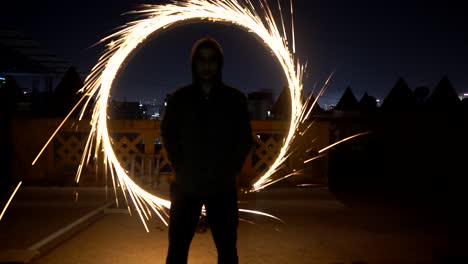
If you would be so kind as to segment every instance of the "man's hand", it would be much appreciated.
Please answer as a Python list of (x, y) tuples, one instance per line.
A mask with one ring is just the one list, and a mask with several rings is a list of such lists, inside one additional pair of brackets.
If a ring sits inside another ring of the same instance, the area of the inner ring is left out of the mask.
[(175, 182), (176, 180), (176, 171), (173, 169), (172, 168), (170, 175), (169, 173), (166, 179), (168, 184), (171, 184)]

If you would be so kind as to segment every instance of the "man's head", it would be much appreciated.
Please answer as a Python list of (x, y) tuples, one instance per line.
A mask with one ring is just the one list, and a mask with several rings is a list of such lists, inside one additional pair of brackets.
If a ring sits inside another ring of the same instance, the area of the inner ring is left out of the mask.
[(217, 41), (210, 37), (206, 37), (199, 40), (193, 45), (192, 52), (191, 60), (192, 66), (192, 73), (194, 81), (199, 82), (215, 82), (221, 80), (221, 74), (223, 63), (223, 53), (222, 49), (220, 45)]

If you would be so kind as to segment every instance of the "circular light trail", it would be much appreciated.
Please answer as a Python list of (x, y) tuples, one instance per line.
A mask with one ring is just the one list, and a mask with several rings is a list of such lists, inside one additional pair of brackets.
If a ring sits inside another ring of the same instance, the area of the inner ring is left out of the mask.
[[(300, 123), (308, 117), (310, 112), (304, 111), (302, 101), (302, 77), (305, 66), (294, 58), (294, 26), (291, 30), (292, 42), (292, 52), (289, 46), (280, 4), (278, 4), (282, 29), (280, 33), (274, 16), (265, 0), (259, 0), (257, 9), (249, 0), (183, 0), (161, 5), (144, 5), (141, 10), (128, 12), (137, 16), (138, 20), (128, 23), (115, 33), (101, 40), (101, 43), (106, 42), (106, 51), (100, 58), (85, 81), (84, 87), (79, 91), (85, 94), (71, 112), (75, 111), (79, 105), (84, 104), (80, 115), (81, 119), (92, 98), (96, 99), (91, 118), (91, 130), (86, 143), (81, 162), (77, 170), (76, 181), (79, 181), (82, 170), (88, 163), (91, 158), (96, 158), (100, 155), (104, 155), (104, 164), (110, 171), (115, 193), (119, 186), (122, 190), (130, 213), (129, 200), (133, 203), (147, 231), (147, 222), (154, 212), (167, 226), (167, 210), (170, 206), (170, 201), (158, 197), (146, 191), (135, 183), (120, 164), (117, 157), (112, 148), (112, 140), (108, 133), (108, 121), (107, 105), (113, 83), (122, 65), (127, 58), (147, 37), (171, 26), (196, 21), (207, 21), (226, 23), (241, 27), (259, 39), (272, 53), (283, 70), (287, 81), (291, 100), (291, 120), (288, 131), (278, 155), (266, 172), (259, 176), (252, 185), (250, 191), (259, 191), (267, 186), (290, 176), (289, 174), (279, 179), (272, 179), (272, 175), (279, 170), (291, 153), (290, 146)], [(240, 209), (240, 211), (258, 214), (278, 219), (271, 215), (260, 212)], [(63, 124), (62, 123), (46, 144), (47, 145)]]

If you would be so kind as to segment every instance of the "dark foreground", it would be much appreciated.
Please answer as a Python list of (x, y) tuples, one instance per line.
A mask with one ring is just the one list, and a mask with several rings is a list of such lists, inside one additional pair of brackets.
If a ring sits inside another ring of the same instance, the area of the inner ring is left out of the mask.
[[(239, 231), (238, 245), (239, 249), (240, 263), (411, 263), (464, 263), (464, 253), (461, 246), (463, 232), (461, 215), (454, 212), (456, 200), (450, 205), (436, 204), (431, 200), (408, 203), (402, 201), (396, 202), (392, 199), (340, 194), (331, 194), (326, 187), (304, 188), (290, 188), (277, 188), (244, 197), (240, 202), (240, 208), (259, 210), (276, 215), (284, 220), (286, 224), (260, 216), (243, 213)], [(149, 222), (150, 233), (146, 233), (137, 215), (129, 216), (122, 210), (109, 212), (73, 236), (56, 247), (46, 252), (42, 252), (35, 263), (164, 263), (167, 246), (167, 228), (155, 218)], [(72, 219), (85, 211), (70, 204), (64, 207), (60, 201), (47, 201), (57, 208), (37, 205), (32, 212), (40, 211), (48, 215), (38, 220), (21, 211), (23, 207), (19, 199), (13, 209), (0, 224), (2, 235), (2, 249), (26, 247), (51, 230)], [(209, 232), (195, 235), (190, 252), (189, 263), (216, 263), (216, 251)], [(87, 199), (83, 199), (82, 206), (95, 207), (105, 201), (103, 189), (88, 190)], [(71, 191), (54, 190), (66, 198)], [(36, 231), (28, 235), (27, 226)], [(164, 187), (157, 192), (166, 193)], [(50, 216), (50, 222), (44, 219)], [(5, 234), (9, 239), (4, 241)]]

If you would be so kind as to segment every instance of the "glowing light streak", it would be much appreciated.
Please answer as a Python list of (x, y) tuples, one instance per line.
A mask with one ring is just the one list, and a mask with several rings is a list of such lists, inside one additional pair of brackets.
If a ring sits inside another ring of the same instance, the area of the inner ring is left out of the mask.
[[(323, 94), (328, 86), (331, 79), (334, 74), (334, 72), (332, 72), (329, 76), (324, 84), (320, 90), (319, 94), (318, 95), (315, 99), (311, 106), (307, 112), (307, 114), (303, 117), (302, 113), (301, 115), (301, 120), (303, 121), (307, 120), (307, 119), (311, 113), (318, 101), (318, 100)], [(312, 96), (312, 93), (311, 93), (307, 100), (306, 106)], [(304, 134), (305, 132), (305, 131), (303, 132)], [(305, 108), (304, 110), (306, 110)]]
[(64, 119), (53, 133), (51, 136), (40, 151), (34, 160), (33, 159), (32, 166), (33, 164), (34, 166), (38, 159), (42, 154), (55, 136), (65, 123), (66, 121), (71, 115), (78, 107), (85, 98), (85, 96), (83, 96)]
[(292, 0), (290, 2), (291, 21), (292, 32), (293, 46), (293, 53), (295, 54), (296, 50), (295, 52), (295, 35), (294, 31), (295, 33), (294, 26), (294, 20), (293, 5)]
[(279, 221), (285, 224), (285, 222), (281, 219), (273, 215), (258, 211), (245, 209), (239, 209), (240, 212), (242, 212), (258, 215), (265, 216)]
[[(268, 179), (270, 175), (278, 170), (289, 155), (289, 146), (300, 121), (299, 113), (303, 112), (301, 99), (302, 95), (302, 78), (304, 67), (299, 62), (295, 62), (293, 56), (288, 48), (285, 34), (281, 35), (278, 30), (272, 13), (266, 2), (260, 1), (262, 17), (250, 1), (244, 2), (233, 0), (214, 1), (189, 0), (163, 5), (146, 5), (143, 10), (128, 12), (139, 15), (142, 19), (129, 23), (125, 27), (105, 38), (101, 42), (108, 41), (107, 50), (99, 60), (86, 80), (82, 91), (89, 97), (96, 96), (96, 102), (92, 115), (91, 124), (92, 128), (85, 146), (85, 151), (75, 181), (79, 181), (83, 166), (88, 162), (91, 155), (97, 157), (99, 149), (103, 149), (104, 159), (111, 171), (113, 184), (121, 186), (124, 193), (127, 192), (130, 199), (135, 206), (136, 210), (143, 222), (151, 215), (150, 211), (154, 211), (166, 224), (164, 216), (157, 211), (170, 208), (170, 202), (155, 196), (142, 189), (130, 179), (127, 173), (121, 166), (112, 148), (112, 141), (108, 134), (107, 119), (107, 103), (114, 79), (122, 64), (132, 51), (150, 35), (177, 23), (185, 23), (191, 20), (208, 20), (233, 24), (245, 29), (258, 37), (270, 50), (276, 58), (284, 71), (291, 94), (291, 121), (288, 134), (276, 160), (263, 177), (253, 184), (256, 187), (265, 187), (266, 182), (271, 183)], [(270, 215), (254, 211), (248, 211), (266, 216), (276, 218)], [(293, 33), (293, 47), (295, 38)]]
[(304, 160), (304, 164), (320, 158), (326, 156), (324, 155), (320, 155), (316, 156), (305, 161)]
[(13, 198), (20, 187), (22, 183), (21, 180), (18, 184), (10, 197), (7, 202), (3, 209), (1, 214), (0, 215), (0, 220), (1, 220), (7, 209)]
[[(318, 95), (311, 104), (312, 105), (308, 106), (313, 96), (313, 91), (309, 95), (303, 105), (301, 100), (297, 101), (293, 100), (293, 98), (291, 95), (291, 105), (296, 104), (296, 106), (292, 106), (292, 109), (296, 109), (297, 105), (300, 110), (296, 112), (294, 118), (291, 110), (291, 121), (290, 128), (288, 136), (292, 137), (283, 139), (283, 145), (277, 158), (266, 172), (254, 183), (251, 191), (258, 191), (272, 184), (285, 179), (285, 177), (280, 178), (276, 180), (271, 179), (273, 175), (277, 170), (277, 168), (296, 150), (291, 150), (290, 146), (291, 142), (295, 139), (296, 132), (301, 136), (305, 134), (315, 122), (315, 120), (311, 121), (309, 125), (301, 132), (298, 126), (303, 123), (307, 120), (318, 101), (328, 87), (331, 79), (334, 74), (334, 70), (328, 77), (318, 94)], [(296, 174), (293, 173), (292, 175), (287, 175), (286, 179)], [(299, 89), (301, 89), (300, 93), (302, 93), (302, 82)], [(314, 91), (316, 87), (314, 84)], [(302, 74), (300, 79), (302, 80)], [(292, 126), (294, 123), (294, 129)]]
[(256, 223), (252, 221), (247, 220), (242, 218), (239, 218), (239, 220), (250, 224), (255, 225)]
[[(315, 149), (316, 148), (311, 148), (305, 151), (306, 153), (311, 151)], [(311, 141), (312, 143), (317, 140), (317, 138), (315, 138)]]
[(296, 186), (301, 187), (319, 187), (323, 185), (319, 184), (299, 184)]
[(305, 134), (315, 122), (317, 120), (312, 120), (314, 121), (311, 121), (309, 125), (304, 130), (298, 133), (301, 135), (301, 136)]
[(356, 134), (352, 136), (346, 138), (332, 144), (318, 151), (318, 153), (321, 153), (337, 145), (345, 142), (351, 139), (370, 133), (371, 132), (361, 132), (363, 133)]
[(300, 172), (304, 170), (299, 170), (301, 171), (294, 171), (291, 173), (283, 176), (277, 179), (273, 180), (270, 178), (263, 184), (262, 189), (276, 183), (291, 177), (295, 175), (299, 175), (301, 174)]

